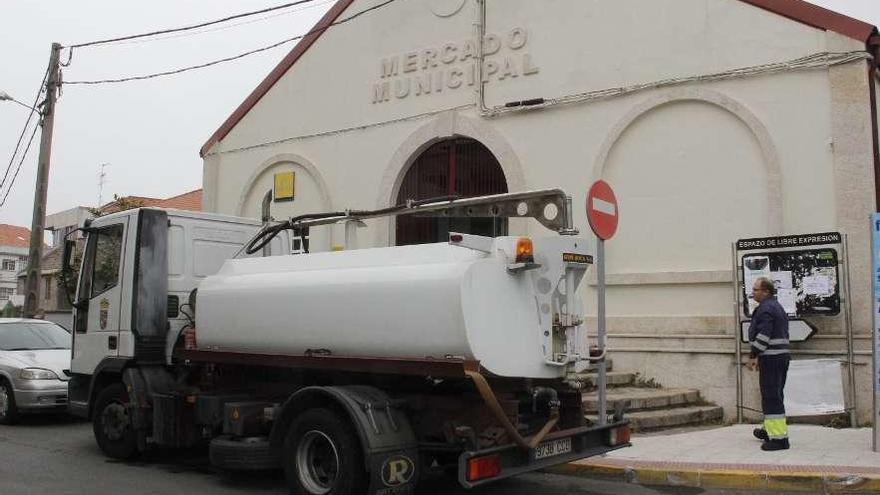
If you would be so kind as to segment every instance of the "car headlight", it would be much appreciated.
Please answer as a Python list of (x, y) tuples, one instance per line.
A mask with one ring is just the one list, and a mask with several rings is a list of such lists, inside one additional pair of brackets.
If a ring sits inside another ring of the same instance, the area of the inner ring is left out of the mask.
[(50, 370), (38, 368), (25, 368), (20, 371), (19, 378), (26, 380), (59, 380), (57, 374)]

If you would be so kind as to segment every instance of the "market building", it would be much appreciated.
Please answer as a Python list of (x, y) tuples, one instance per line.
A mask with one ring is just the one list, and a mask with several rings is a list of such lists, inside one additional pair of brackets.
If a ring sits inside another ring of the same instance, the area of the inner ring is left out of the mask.
[[(454, 195), (467, 196), (561, 187), (583, 206), (588, 186), (600, 177), (616, 188), (621, 214), (618, 235), (608, 243), (610, 342), (616, 367), (638, 371), (666, 385), (698, 387), (706, 398), (724, 406), (727, 417), (735, 415), (734, 312), (731, 243), (740, 238), (836, 231), (848, 235), (856, 357), (858, 407), (862, 420), (870, 418), (870, 269), (868, 217), (878, 204), (877, 51), (880, 40), (875, 27), (799, 0), (666, 0), (606, 2), (434, 0), (416, 1), (340, 0), (204, 144), (203, 210), (259, 218), (262, 196), (279, 183), (285, 191), (271, 205), (276, 219), (308, 212), (385, 207), (409, 199)], [(449, 230), (487, 234), (544, 235), (532, 220), (423, 219), (371, 220), (359, 236), (361, 247), (444, 241)], [(798, 348), (809, 356), (842, 357), (844, 316), (819, 320), (820, 334)], [(311, 250), (331, 250), (345, 243), (342, 228), (309, 232)], [(589, 234), (584, 208), (576, 208), (575, 224)], [(585, 292), (587, 308), (595, 308), (594, 278)], [(755, 391), (754, 376), (748, 375), (745, 389)]]

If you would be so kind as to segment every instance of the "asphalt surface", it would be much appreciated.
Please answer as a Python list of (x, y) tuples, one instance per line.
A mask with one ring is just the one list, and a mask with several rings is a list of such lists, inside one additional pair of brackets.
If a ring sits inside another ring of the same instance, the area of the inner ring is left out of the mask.
[[(216, 471), (209, 465), (205, 451), (188, 451), (184, 452), (152, 451), (136, 462), (117, 462), (105, 458), (94, 442), (90, 424), (63, 416), (34, 416), (23, 418), (16, 426), (0, 426), (0, 495), (47, 494), (59, 495), (70, 494), (106, 495), (201, 494), (221, 495), (244, 494), (287, 494), (281, 472), (233, 475)], [(693, 494), (723, 494), (744, 493), (681, 488), (651, 488), (608, 481), (583, 479), (538, 473), (507, 480), (471, 492), (459, 487), (456, 482), (440, 476), (433, 476), (419, 484), (418, 495), (529, 495), (540, 493), (583, 495), (618, 494), (622, 495)]]

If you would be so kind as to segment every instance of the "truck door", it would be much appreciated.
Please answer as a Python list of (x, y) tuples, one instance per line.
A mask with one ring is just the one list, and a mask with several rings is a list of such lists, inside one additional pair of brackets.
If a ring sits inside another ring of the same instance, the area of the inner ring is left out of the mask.
[(74, 324), (74, 345), (71, 368), (74, 373), (91, 374), (104, 357), (118, 357), (123, 268), (123, 261), (125, 254), (125, 237), (128, 230), (129, 218), (123, 218), (117, 223), (96, 228), (90, 231), (84, 255), (78, 288)]

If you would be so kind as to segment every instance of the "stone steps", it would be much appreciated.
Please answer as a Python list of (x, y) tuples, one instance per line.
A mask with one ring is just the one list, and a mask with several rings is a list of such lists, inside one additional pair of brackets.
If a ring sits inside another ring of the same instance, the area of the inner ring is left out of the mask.
[[(606, 373), (608, 386), (606, 413), (610, 415), (619, 407), (623, 408), (625, 418), (629, 420), (633, 431), (644, 431), (673, 428), (719, 422), (723, 419), (723, 408), (704, 402), (698, 390), (685, 388), (665, 388), (657, 386), (653, 380), (645, 380), (632, 373), (620, 371), (610, 371)], [(593, 423), (598, 420), (598, 395), (596, 389), (598, 374), (589, 372), (578, 375), (586, 386), (582, 399), (586, 418)]]
[[(639, 411), (628, 413), (625, 416), (634, 431), (656, 430), (666, 428), (674, 428), (689, 425), (702, 424), (721, 421), (723, 417), (723, 410), (720, 406), (708, 405), (693, 406), (695, 405), (666, 409)], [(587, 419), (593, 422), (598, 420), (597, 415), (586, 415)]]
[[(634, 383), (635, 379), (634, 373), (615, 371), (606, 372), (607, 385), (610, 387), (620, 387), (630, 385)], [(580, 373), (578, 376), (584, 383), (587, 388), (591, 389), (596, 387), (598, 382), (598, 373)]]
[[(626, 411), (636, 411), (666, 408), (697, 403), (701, 401), (699, 391), (694, 389), (639, 388), (635, 387), (616, 387), (608, 389), (606, 411), (613, 412), (619, 404)], [(596, 413), (598, 409), (598, 396), (594, 394), (584, 395), (583, 402), (586, 413)]]
[[(599, 363), (590, 363), (584, 372), (591, 373), (596, 373), (599, 369)], [(609, 358), (605, 360), (606, 368), (607, 371), (613, 371), (613, 360)]]

